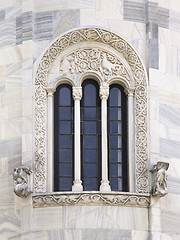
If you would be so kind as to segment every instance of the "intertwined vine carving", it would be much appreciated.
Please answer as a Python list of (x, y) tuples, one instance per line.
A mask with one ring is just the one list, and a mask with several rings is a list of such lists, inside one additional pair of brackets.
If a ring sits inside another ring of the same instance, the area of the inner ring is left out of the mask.
[[(123, 55), (130, 67), (134, 77), (135, 95), (135, 139), (136, 161), (136, 191), (144, 193), (148, 191), (147, 162), (147, 85), (145, 71), (141, 61), (132, 47), (123, 39), (117, 35), (109, 31), (97, 28), (84, 28), (67, 33), (55, 41), (48, 49), (41, 60), (37, 72), (35, 82), (36, 86), (35, 91), (35, 99), (36, 103), (35, 110), (35, 145), (36, 149), (35, 154), (35, 192), (42, 192), (46, 191), (46, 140), (47, 136), (46, 125), (46, 93), (45, 88), (47, 85), (47, 79), (48, 73), (53, 62), (58, 56), (59, 54), (70, 46), (83, 42), (93, 42), (95, 47), (97, 42), (111, 47), (119, 53)], [(106, 75), (112, 74), (113, 68), (117, 65), (112, 62), (111, 57), (106, 55), (106, 60), (110, 63), (111, 73), (108, 68), (101, 69), (101, 74), (104, 74), (106, 81)], [(102, 66), (102, 60), (105, 59), (105, 55), (101, 55), (100, 59), (101, 63), (99, 66)], [(92, 62), (92, 66), (96, 71), (96, 64)], [(118, 66), (123, 66), (120, 62)], [(77, 50), (75, 54), (79, 54)]]
[(146, 208), (148, 207), (150, 202), (149, 200), (149, 196), (132, 195), (124, 194), (112, 194), (88, 193), (84, 193), (78, 194), (80, 193), (70, 194), (65, 193), (61, 194), (41, 194), (33, 196), (33, 207), (46, 207), (57, 206), (78, 205), (100, 205), (121, 206), (126, 206), (141, 207)]
[(124, 65), (119, 59), (109, 52), (102, 50), (98, 48), (90, 48), (88, 49), (82, 49), (75, 51), (74, 51), (63, 58), (60, 62), (60, 72), (68, 74), (76, 74), (81, 73), (87, 71), (95, 71), (101, 74), (103, 81), (109, 81), (107, 80), (111, 78), (109, 77), (118, 76), (124, 77), (129, 84), (131, 83), (130, 77), (125, 66)]

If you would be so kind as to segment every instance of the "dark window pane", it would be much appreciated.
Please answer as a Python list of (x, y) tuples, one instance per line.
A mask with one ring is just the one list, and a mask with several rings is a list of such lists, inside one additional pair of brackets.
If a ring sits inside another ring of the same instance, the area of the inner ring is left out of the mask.
[(88, 79), (83, 82), (82, 86), (83, 90), (83, 97), (81, 101), (81, 117), (82, 125), (81, 123), (82, 145), (82, 177), (84, 189), (85, 190), (93, 191), (91, 190), (97, 190), (98, 186), (97, 179), (100, 179), (101, 170), (99, 167), (100, 156), (100, 152), (101, 148), (99, 142), (99, 136), (96, 134), (100, 134), (100, 119), (101, 117), (99, 91), (99, 87), (96, 81)]
[(84, 120), (96, 120), (96, 108), (85, 108), (84, 111)]
[(71, 162), (71, 149), (60, 149), (59, 152), (59, 161), (64, 162)]
[(96, 136), (84, 136), (84, 147), (87, 148), (96, 148)]
[(72, 182), (71, 178), (60, 178), (59, 181), (60, 190), (63, 191), (71, 191), (72, 189)]
[(59, 138), (59, 143), (60, 143), (59, 147), (62, 148), (70, 148), (71, 146), (71, 135), (60, 135)]
[(71, 113), (71, 108), (69, 107), (60, 107), (59, 110), (59, 119), (62, 120), (71, 120), (71, 116), (72, 118)]
[(71, 132), (71, 122), (69, 121), (60, 121), (59, 132), (61, 134), (65, 134), (63, 133), (70, 134)]
[(94, 191), (98, 190), (97, 187), (97, 179), (95, 178), (85, 178), (84, 183), (84, 190), (89, 191)]
[(110, 164), (110, 176), (113, 177), (111, 176), (115, 177), (119, 177), (122, 176), (122, 165), (120, 164)]
[(73, 148), (73, 109), (72, 88), (69, 84), (63, 84), (58, 86), (54, 95), (54, 190), (57, 191), (61, 190), (64, 191), (71, 191), (72, 187), (73, 171), (72, 166), (74, 157)]
[(110, 184), (111, 186), (111, 190), (114, 191), (122, 191), (122, 179), (120, 178), (111, 178)]
[(121, 138), (122, 140), (121, 136), (110, 136), (110, 148), (121, 148), (122, 144)]
[(95, 164), (86, 164), (85, 162), (84, 167), (85, 178), (86, 177), (96, 177), (97, 171), (96, 173), (97, 169), (97, 165)]
[(122, 132), (122, 123), (120, 122), (110, 122), (110, 134), (121, 134)]
[(110, 108), (110, 120), (121, 120), (121, 108)]
[(85, 149), (84, 152), (84, 161), (87, 162), (96, 162), (96, 150), (89, 150)]
[(84, 133), (87, 134), (96, 134), (96, 122), (84, 122)]
[(121, 106), (121, 92), (119, 88), (113, 88), (111, 89), (110, 89), (109, 104), (111, 106)]
[(70, 89), (66, 87), (62, 87), (60, 90), (59, 97), (59, 105), (63, 106), (67, 106), (71, 105), (71, 93)]
[(120, 150), (110, 150), (110, 162), (120, 162), (118, 163), (122, 162), (122, 151)]
[(87, 84), (84, 88), (84, 106), (96, 106), (96, 88), (95, 86), (91, 84)]
[(71, 163), (60, 163), (59, 166), (59, 176), (69, 176), (70, 178), (71, 174)]

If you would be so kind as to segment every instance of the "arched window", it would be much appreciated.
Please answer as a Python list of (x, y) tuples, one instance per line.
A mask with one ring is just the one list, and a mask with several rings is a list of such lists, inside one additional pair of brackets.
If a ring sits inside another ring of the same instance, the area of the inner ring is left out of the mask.
[[(74, 103), (75, 108), (74, 115), (75, 122), (74, 131), (75, 138), (74, 143), (74, 169), (74, 173), (72, 191), (83, 191), (81, 171), (80, 117), (81, 87), (82, 80), (87, 76), (98, 79), (100, 87), (101, 109), (101, 150), (102, 160), (101, 158), (102, 177), (100, 191), (110, 191), (109, 180), (113, 179), (109, 170), (111, 166), (108, 166), (108, 157), (109, 151), (107, 137), (109, 133), (107, 133), (107, 106), (109, 87), (114, 81), (123, 85), (126, 91), (128, 106), (128, 138), (127, 142), (128, 146), (128, 170), (129, 192), (147, 193), (149, 191), (147, 166), (148, 160), (148, 146), (147, 111), (148, 107), (147, 100), (147, 74), (143, 63), (134, 49), (126, 40), (110, 31), (98, 28), (84, 28), (71, 31), (58, 38), (53, 44), (51, 44), (41, 59), (37, 68), (35, 79), (35, 102), (34, 106), (35, 120), (35, 130), (34, 139), (35, 143), (34, 180), (34, 192), (52, 192), (54, 189), (53, 182), (54, 170), (54, 132), (53, 123), (55, 123), (53, 111), (54, 93), (60, 83), (68, 82), (72, 86)], [(82, 36), (76, 41), (68, 36), (75, 35), (73, 34)], [(65, 39), (67, 43), (61, 47), (57, 47)], [(108, 42), (104, 41), (106, 35), (110, 36)], [(123, 50), (118, 47), (119, 45), (123, 45)], [(78, 95), (74, 97), (74, 89)], [(55, 165), (57, 165), (57, 157), (55, 157)], [(122, 177), (125, 171), (122, 170)], [(131, 55), (133, 58), (126, 57)]]
[(81, 102), (81, 155), (82, 181), (84, 190), (99, 190), (100, 183), (101, 177), (101, 142), (100, 138), (101, 134), (101, 121), (100, 123), (101, 117), (100, 104), (99, 89), (97, 82), (91, 79), (83, 81), (82, 87), (82, 91), (83, 95)]
[(127, 112), (126, 107), (127, 109), (126, 96), (124, 90), (120, 85), (115, 84), (110, 86), (110, 89), (108, 103), (108, 151), (109, 179), (111, 187), (111, 190), (116, 191), (128, 191), (128, 185), (127, 162)]
[[(114, 84), (109, 87), (109, 90), (104, 92), (104, 88), (100, 88), (97, 82), (92, 79), (86, 79), (82, 85), (82, 94), (81, 91), (81, 87), (76, 90), (76, 94), (80, 94), (75, 97), (75, 87), (72, 95), (72, 87), (67, 84), (62, 84), (58, 86), (54, 95), (54, 191), (71, 191), (73, 184), (76, 184), (79, 179), (83, 190), (88, 191), (98, 191), (107, 178), (107, 184), (110, 182), (110, 187), (102, 191), (128, 191), (128, 172), (127, 149), (127, 107), (126, 96), (123, 87), (117, 84)], [(74, 138), (74, 127), (77, 123), (79, 121), (79, 132), (76, 132), (76, 137), (79, 133), (79, 138), (80, 139), (78, 145)], [(74, 147), (79, 149), (81, 153), (74, 158)], [(74, 113), (79, 114), (79, 118), (74, 119)], [(74, 107), (74, 101), (80, 101), (75, 104), (75, 110)], [(102, 101), (107, 101), (107, 104), (102, 104)], [(81, 174), (77, 176), (76, 172), (81, 172)], [(107, 139), (107, 144), (105, 144), (104, 139)], [(102, 155), (105, 151), (108, 155)], [(107, 177), (105, 179), (106, 173), (108, 173)], [(79, 104), (80, 108), (76, 108)], [(79, 165), (76, 161), (80, 161)]]
[(72, 187), (73, 178), (74, 150), (73, 152), (74, 132), (73, 130), (74, 126), (73, 115), (74, 115), (73, 111), (73, 107), (72, 90), (71, 86), (67, 84), (63, 84), (58, 87), (54, 95), (54, 191), (71, 191)]

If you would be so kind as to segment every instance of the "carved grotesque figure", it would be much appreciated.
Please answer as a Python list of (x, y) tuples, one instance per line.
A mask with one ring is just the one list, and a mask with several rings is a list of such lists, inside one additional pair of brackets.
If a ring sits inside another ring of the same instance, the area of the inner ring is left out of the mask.
[(167, 194), (167, 176), (166, 172), (169, 166), (169, 163), (162, 162), (158, 162), (156, 166), (155, 164), (153, 168), (151, 171), (153, 174), (153, 180), (152, 195), (155, 196), (163, 196)]
[(28, 197), (26, 196), (30, 193), (28, 189), (28, 175), (32, 174), (31, 173), (31, 170), (29, 168), (25, 167), (21, 167), (19, 168), (15, 168), (14, 171), (13, 175), (14, 185), (14, 191), (17, 196), (22, 197)]

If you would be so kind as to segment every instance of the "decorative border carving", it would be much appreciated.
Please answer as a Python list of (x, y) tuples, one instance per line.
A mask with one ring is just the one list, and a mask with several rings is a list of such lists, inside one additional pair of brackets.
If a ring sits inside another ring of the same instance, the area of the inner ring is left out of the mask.
[(33, 198), (33, 207), (50, 207), (54, 206), (75, 205), (105, 205), (122, 206), (126, 206), (141, 207), (145, 208), (149, 207), (150, 202), (150, 198), (149, 195), (136, 194), (116, 193), (93, 193), (87, 192), (79, 193), (75, 193), (69, 192), (71, 193), (62, 193), (46, 194), (42, 194), (34, 195)]
[(93, 43), (95, 47), (97, 42), (113, 48), (118, 53), (123, 55), (130, 67), (134, 77), (135, 95), (135, 142), (136, 176), (136, 191), (142, 193), (148, 192), (147, 158), (148, 158), (147, 149), (147, 82), (145, 70), (141, 61), (138, 55), (135, 51), (124, 39), (109, 31), (98, 28), (85, 28), (72, 31), (64, 35), (55, 41), (48, 49), (43, 56), (38, 67), (35, 82), (35, 150), (35, 171), (34, 188), (36, 192), (46, 192), (46, 162), (47, 157), (46, 146), (47, 139), (46, 124), (46, 111), (47, 113), (46, 104), (46, 90), (48, 73), (53, 62), (62, 51), (73, 45), (80, 43)]

